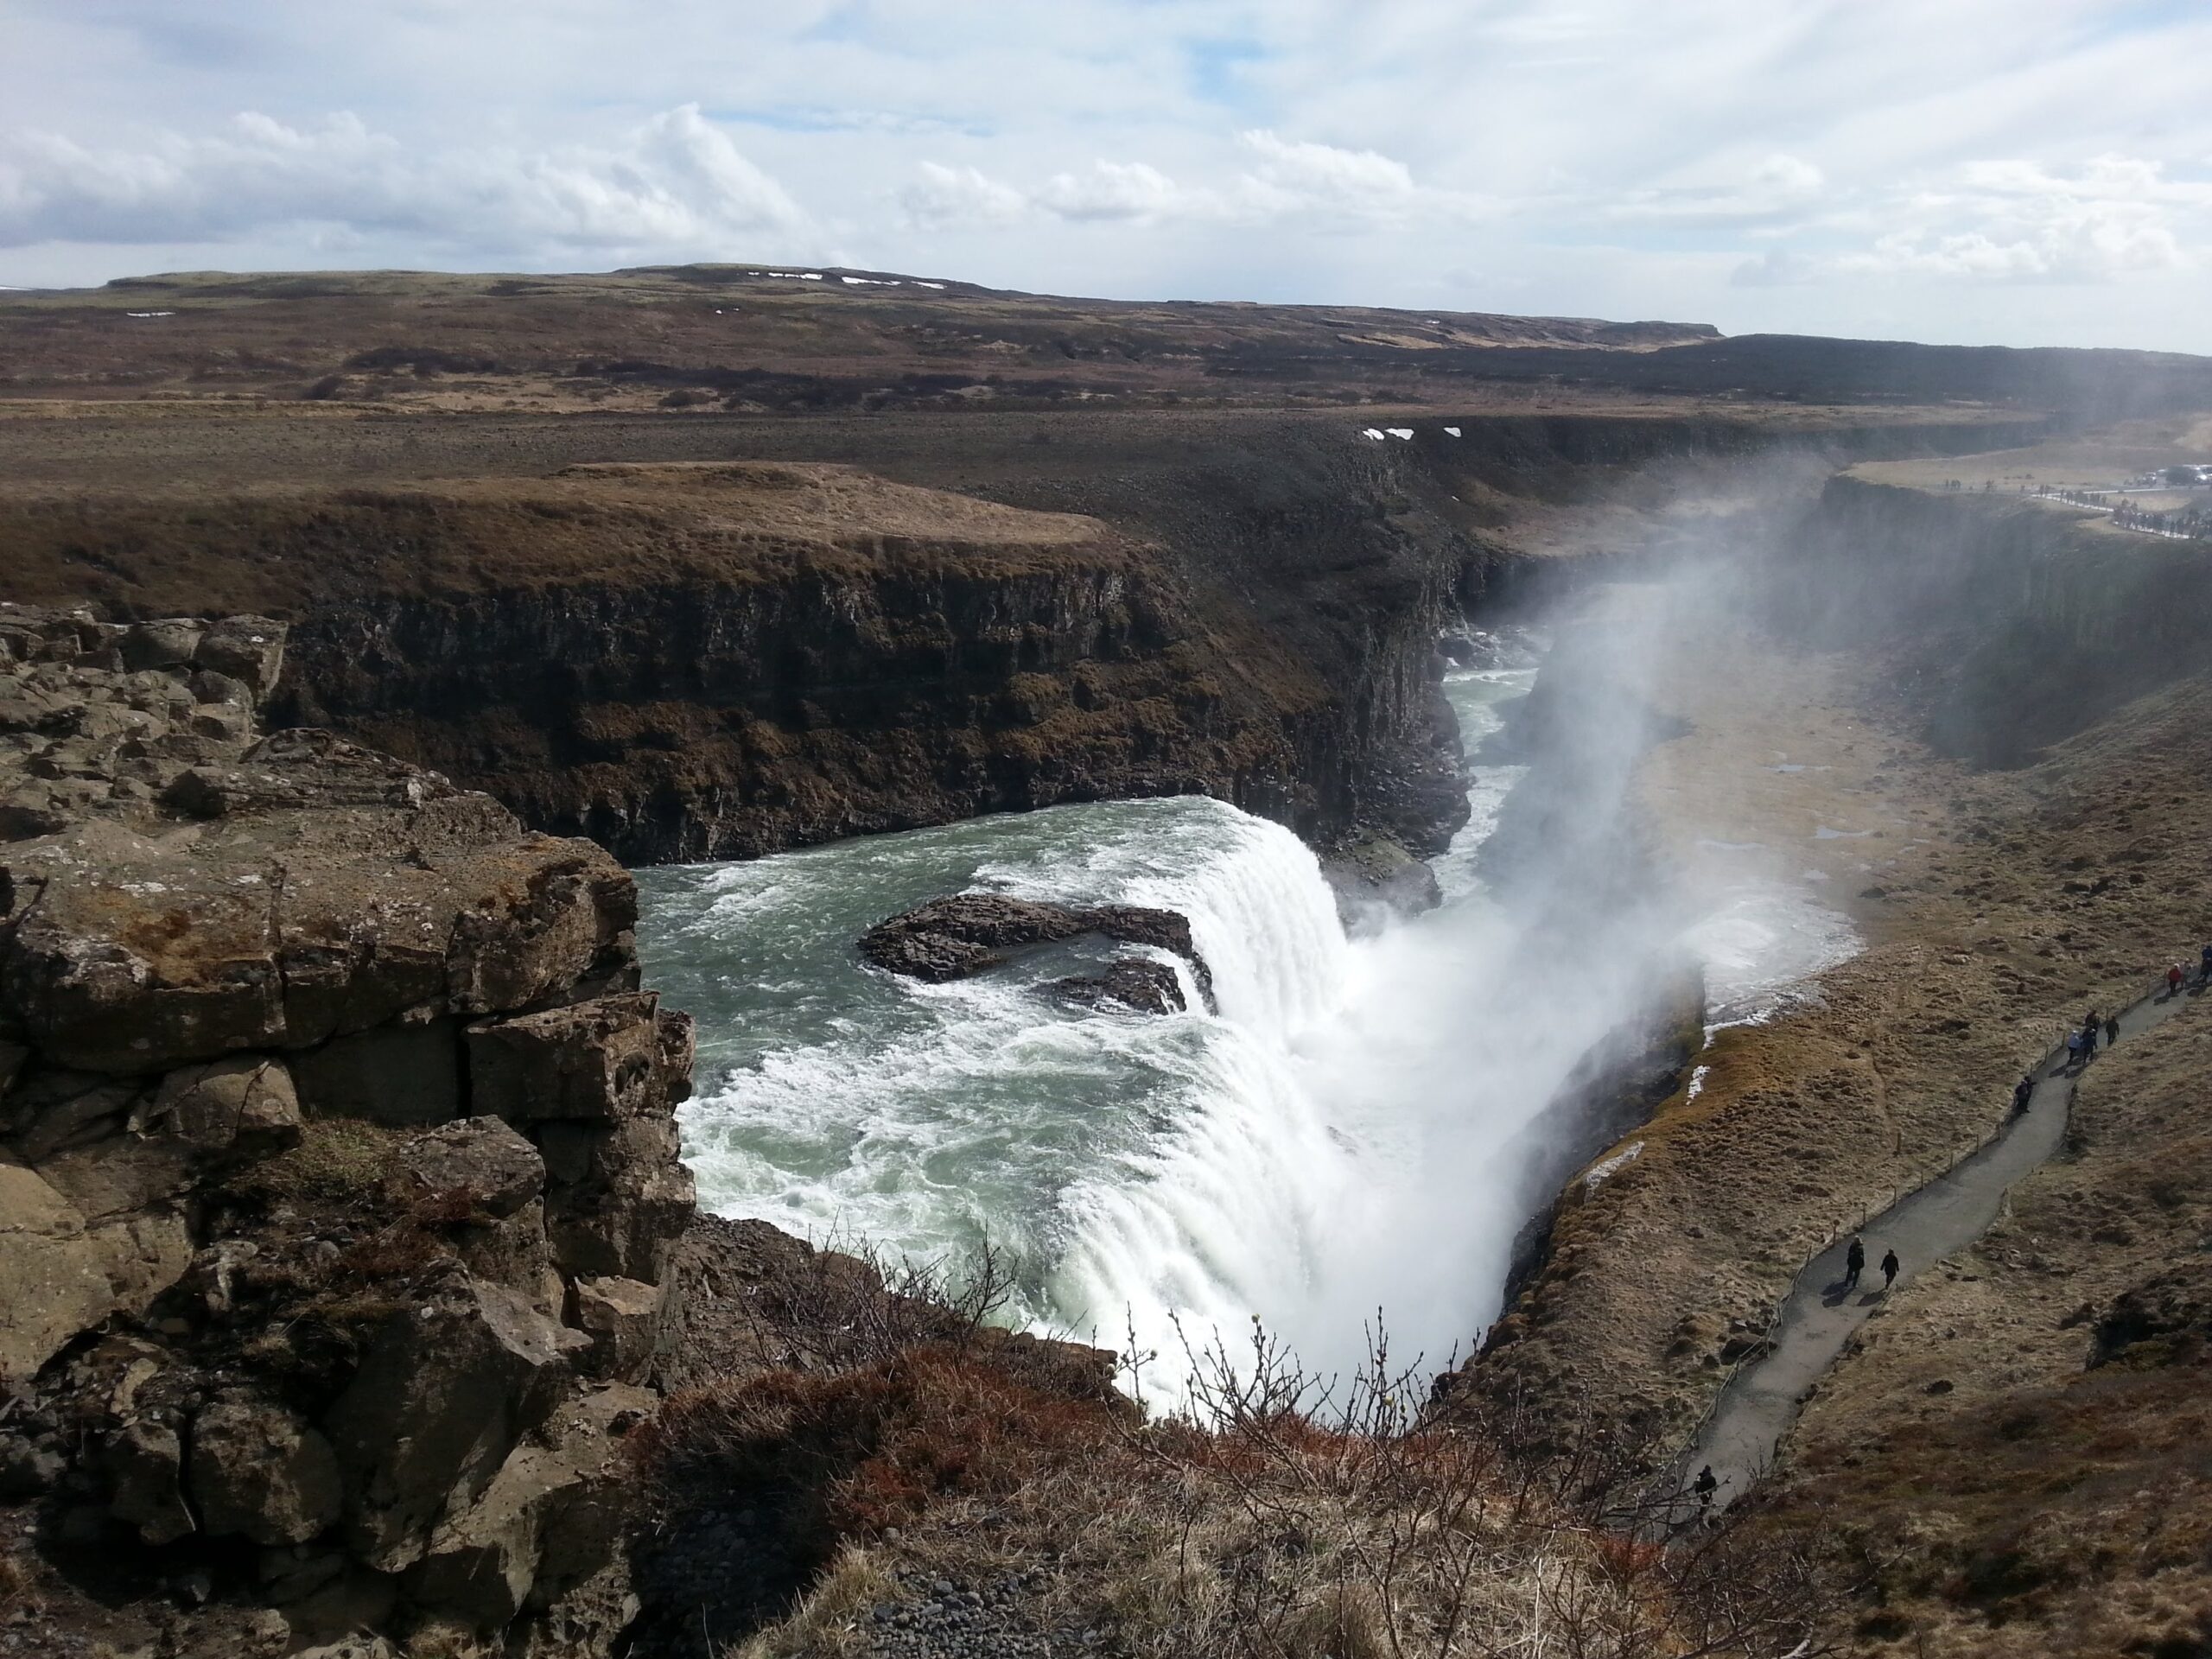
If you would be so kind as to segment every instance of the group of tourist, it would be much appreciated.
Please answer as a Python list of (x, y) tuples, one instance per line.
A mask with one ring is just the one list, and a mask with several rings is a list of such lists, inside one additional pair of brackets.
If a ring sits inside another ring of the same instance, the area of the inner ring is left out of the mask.
[[(2079, 1027), (2069, 1032), (2066, 1042), (2067, 1058), (2060, 1071), (2078, 1071), (2094, 1058), (2101, 1046), (2107, 1049), (2118, 1041), (2120, 1028), (2117, 1015), (2101, 1015), (2094, 1010), (2088, 1012)], [(2212, 987), (2212, 942), (2202, 946), (2194, 979), (2179, 962), (2171, 963), (2164, 976), (2164, 1001), (2189, 991), (2195, 995)], [(1839, 1287), (1845, 1296), (1859, 1287), (1868, 1257), (1862, 1236), (1853, 1236), (1845, 1255), (1845, 1275)], [(1711, 1465), (1707, 1464), (1690, 1484), (1701, 1514), (1710, 1509), (1720, 1484)], [(2012, 1110), (2014, 1116), (2024, 1112), (2031, 1104), (2037, 1075), (2032, 1069), (2018, 1079), (2012, 1092)], [(1885, 1295), (1893, 1286), (1902, 1265), (1894, 1248), (1887, 1249), (1878, 1266), (1884, 1276), (1883, 1292)]]

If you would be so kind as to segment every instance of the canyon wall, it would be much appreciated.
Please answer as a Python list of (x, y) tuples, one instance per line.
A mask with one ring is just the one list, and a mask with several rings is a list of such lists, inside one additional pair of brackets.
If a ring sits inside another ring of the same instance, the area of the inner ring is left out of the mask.
[(1831, 479), (1803, 531), (1777, 545), (1767, 568), (1770, 613), (1782, 628), (1814, 644), (1839, 645), (1877, 658), (1895, 672), (1894, 696), (1936, 748), (1980, 766), (2016, 766), (2145, 692), (2204, 666), (2207, 628), (2212, 626), (2212, 562), (2204, 545), (2113, 528), (2095, 514), (2001, 493), (1931, 492), (1849, 471)]
[[(124, 618), (220, 607), (283, 616), (294, 630), (274, 721), (327, 727), (491, 792), (540, 830), (592, 836), (629, 863), (752, 855), (799, 843), (1071, 800), (1203, 791), (1287, 823), (1324, 849), (1440, 851), (1463, 818), (1456, 729), (1437, 690), (1439, 631), (1466, 608), (1541, 603), (1561, 588), (1557, 568), (1504, 533), (1518, 514), (1624, 494), (1641, 503), (1666, 494), (1655, 467), (1747, 464), (1780, 450), (1848, 454), (1986, 442), (1991, 426), (1787, 427), (1721, 417), (1474, 416), (1421, 420), (1409, 440), (1368, 438), (1351, 420), (1069, 416), (1021, 421), (752, 423), (741, 434), (763, 462), (594, 463), (540, 476), (115, 500), (82, 495), (10, 503), (0, 539), (16, 556), (8, 590), (25, 601), (99, 602)], [(563, 434), (621, 454), (626, 426)], [(663, 423), (656, 442), (680, 449), (707, 429)], [(442, 441), (466, 449), (479, 424), (457, 423)]]

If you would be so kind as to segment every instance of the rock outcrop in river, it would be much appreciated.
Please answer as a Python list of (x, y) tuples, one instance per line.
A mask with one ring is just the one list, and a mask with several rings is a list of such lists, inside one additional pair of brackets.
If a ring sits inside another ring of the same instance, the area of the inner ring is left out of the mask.
[[(861, 957), (879, 968), (932, 983), (971, 977), (1001, 965), (1020, 949), (1094, 935), (1171, 952), (1188, 962), (1202, 996), (1211, 1001), (1211, 975), (1194, 944), (1189, 920), (1176, 912), (1133, 906), (1070, 906), (986, 893), (964, 893), (928, 902), (873, 926), (857, 943)], [(1179, 988), (1170, 1009), (1161, 987), (1142, 969), (1164, 964), (1131, 958), (1113, 963), (1103, 976), (1062, 979), (1052, 988), (1077, 1001), (1114, 1001), (1154, 1011), (1173, 1011), (1182, 1007)]]

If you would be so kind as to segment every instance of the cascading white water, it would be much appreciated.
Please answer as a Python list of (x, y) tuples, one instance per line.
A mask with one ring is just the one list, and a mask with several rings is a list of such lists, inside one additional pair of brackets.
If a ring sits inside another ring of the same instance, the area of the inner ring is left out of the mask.
[[(685, 1147), (707, 1205), (818, 1236), (863, 1236), (895, 1251), (962, 1260), (988, 1236), (1024, 1263), (1019, 1318), (1118, 1347), (1128, 1332), (1162, 1357), (1149, 1379), (1173, 1389), (1185, 1338), (1201, 1344), (1258, 1315), (1323, 1372), (1356, 1366), (1379, 1305), (1400, 1355), (1440, 1364), (1494, 1315), (1514, 1232), (1527, 1211), (1530, 1125), (1585, 1055), (1638, 1003), (1659, 939), (1613, 938), (1602, 915), (1566, 938), (1491, 903), (1472, 856), (1520, 767), (1492, 767), (1473, 779), (1469, 830), (1439, 864), (1443, 908), (1348, 943), (1313, 855), (1287, 830), (1203, 798), (1074, 806), (843, 843), (747, 863), (644, 872), (641, 938), (652, 982), (701, 1018), (700, 1094), (684, 1111)], [(1128, 950), (1090, 940), (1034, 953), (976, 981), (925, 987), (861, 967), (850, 943), (870, 925), (927, 899), (968, 889), (1169, 908), (1185, 915), (1212, 975), (1219, 1013), (1159, 1016), (1075, 1008), (1038, 993), (1041, 982)], [(1471, 742), (1496, 728), (1495, 703), (1526, 687), (1529, 674), (1455, 674), (1447, 685)], [(1757, 980), (1758, 963), (1730, 963), (1737, 979)]]
[[(1233, 1319), (1242, 1309), (1294, 1301), (1312, 1249), (1313, 1214), (1350, 1173), (1345, 1157), (1294, 1077), (1291, 1041), (1331, 1015), (1347, 991), (1350, 952), (1313, 855), (1287, 830), (1205, 798), (1064, 808), (844, 844), (751, 863), (645, 872), (646, 939), (655, 983), (702, 1016), (701, 1090), (684, 1113), (687, 1152), (710, 1208), (763, 1216), (803, 1232), (865, 1236), (898, 1250), (957, 1255), (989, 1236), (1027, 1264), (1026, 1318), (1116, 1340), (1130, 1319), (1157, 1341), (1172, 1312)], [(865, 926), (924, 899), (965, 889), (1171, 908), (1188, 918), (1221, 1010), (1168, 1018), (1072, 1008), (1037, 993), (1041, 982), (1128, 949), (1093, 941), (1045, 950), (974, 982), (926, 987), (861, 967), (849, 947)]]
[(1189, 919), (1198, 951), (1210, 968), (1223, 1016), (1280, 1042), (1332, 1011), (1343, 996), (1348, 950), (1332, 896), (1314, 855), (1287, 830), (1210, 799), (1148, 803), (1139, 836), (1098, 839), (1070, 861), (1041, 868), (1034, 861), (980, 867), (976, 885), (1023, 897), (1087, 903), (1122, 902), (1175, 911)]

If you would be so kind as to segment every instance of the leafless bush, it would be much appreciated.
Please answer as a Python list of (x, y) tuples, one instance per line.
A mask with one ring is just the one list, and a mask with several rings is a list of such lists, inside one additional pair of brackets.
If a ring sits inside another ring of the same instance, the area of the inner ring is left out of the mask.
[[(1255, 1321), (1247, 1352), (1185, 1344), (1184, 1393), (1150, 1421), (1079, 1368), (1055, 1371), (1069, 1351), (991, 1329), (1014, 1282), (1008, 1262), (991, 1251), (951, 1284), (940, 1265), (830, 1255), (793, 1264), (772, 1291), (821, 1362), (677, 1397), (636, 1446), (677, 1545), (686, 1510), (741, 1491), (753, 1522), (743, 1547), (760, 1584), (714, 1629), (773, 1637), (784, 1608), (798, 1622), (830, 1617), (801, 1592), (835, 1560), (882, 1549), (932, 1577), (979, 1582), (1020, 1563), (1051, 1568), (1027, 1616), (1058, 1629), (1111, 1630), (1114, 1649), (1141, 1659), (1777, 1659), (1816, 1655), (1823, 1605), (1814, 1574), (1784, 1547), (1722, 1522), (1670, 1530), (1671, 1494), (1654, 1497), (1645, 1482), (1654, 1448), (1549, 1404), (1434, 1396), (1421, 1365), (1396, 1363), (1378, 1319), (1363, 1363), (1347, 1379), (1317, 1378)], [(1123, 1374), (1141, 1393), (1154, 1359), (1131, 1344)]]
[[(1149, 1651), (1305, 1659), (1325, 1653), (1403, 1659), (1507, 1654), (1574, 1659), (1814, 1655), (1824, 1601), (1808, 1564), (1721, 1523), (1670, 1531), (1671, 1496), (1649, 1491), (1649, 1447), (1552, 1408), (1542, 1418), (1521, 1403), (1433, 1402), (1419, 1364), (1395, 1366), (1378, 1318), (1363, 1364), (1349, 1380), (1318, 1379), (1255, 1321), (1242, 1363), (1217, 1340), (1186, 1355), (1188, 1380), (1182, 1434), (1148, 1429), (1128, 1437), (1138, 1455), (1174, 1467), (1186, 1503), (1172, 1592), (1151, 1599)], [(1140, 1379), (1147, 1358), (1132, 1345), (1127, 1365)]]

